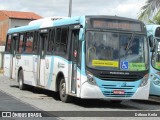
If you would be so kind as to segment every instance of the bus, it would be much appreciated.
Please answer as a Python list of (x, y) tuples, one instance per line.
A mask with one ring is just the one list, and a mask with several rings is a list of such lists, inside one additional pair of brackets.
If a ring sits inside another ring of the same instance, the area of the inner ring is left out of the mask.
[(4, 75), (16, 80), (19, 84), (19, 89), (25, 89), (26, 85), (37, 87), (57, 92), (59, 93), (62, 102), (69, 102), (74, 97), (85, 99), (104, 99), (119, 103), (123, 100), (128, 99), (148, 99), (150, 83), (148, 78), (149, 68), (149, 43), (147, 39), (147, 33), (145, 25), (141, 21), (133, 19), (115, 16), (87, 15), (89, 16), (80, 16), (56, 20), (52, 19), (41, 22), (32, 22), (32, 24), (25, 26), (9, 29), (7, 36), (4, 58)]
[(147, 29), (148, 36), (151, 35), (153, 36), (153, 40), (154, 46), (155, 47), (151, 48), (150, 57), (150, 95), (153, 96), (160, 96), (160, 25), (159, 25), (153, 24), (155, 25), (146, 25)]

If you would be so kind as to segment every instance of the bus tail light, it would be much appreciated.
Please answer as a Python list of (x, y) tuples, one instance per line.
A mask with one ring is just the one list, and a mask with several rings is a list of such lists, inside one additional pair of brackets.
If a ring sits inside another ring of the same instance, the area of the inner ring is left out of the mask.
[(149, 77), (147, 73), (143, 78), (140, 84), (140, 88), (141, 87), (145, 86), (148, 82), (148, 77)]

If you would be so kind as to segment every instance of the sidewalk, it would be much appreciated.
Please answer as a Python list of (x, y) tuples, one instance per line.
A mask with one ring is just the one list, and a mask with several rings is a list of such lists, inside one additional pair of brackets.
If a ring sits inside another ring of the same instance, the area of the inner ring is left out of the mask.
[(0, 69), (0, 74), (1, 74), (5, 71), (3, 69)]

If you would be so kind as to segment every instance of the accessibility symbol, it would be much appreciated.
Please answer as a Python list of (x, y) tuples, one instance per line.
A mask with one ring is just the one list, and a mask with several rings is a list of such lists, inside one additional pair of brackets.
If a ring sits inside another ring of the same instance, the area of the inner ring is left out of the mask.
[(124, 70), (128, 70), (128, 62), (124, 61), (122, 62), (121, 63), (121, 69)]

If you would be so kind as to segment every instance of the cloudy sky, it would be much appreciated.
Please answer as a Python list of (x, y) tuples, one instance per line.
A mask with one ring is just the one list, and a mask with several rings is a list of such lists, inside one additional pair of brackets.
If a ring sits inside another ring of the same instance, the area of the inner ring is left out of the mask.
[[(133, 18), (137, 18), (141, 7), (144, 5), (146, 0), (72, 0), (72, 16), (87, 15), (115, 15), (120, 16)], [(42, 17), (59, 16), (68, 16), (68, 12), (69, 0), (0, 0), (0, 10), (6, 10), (19, 11), (34, 12), (42, 16)]]

